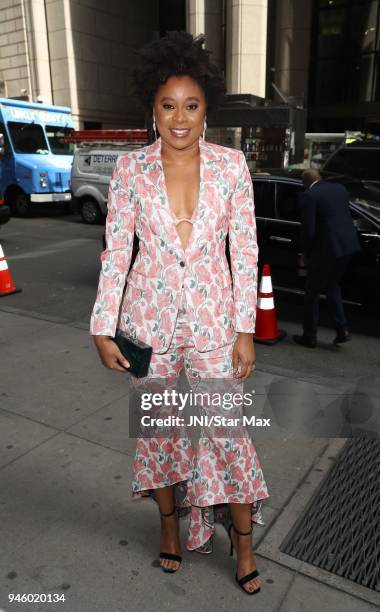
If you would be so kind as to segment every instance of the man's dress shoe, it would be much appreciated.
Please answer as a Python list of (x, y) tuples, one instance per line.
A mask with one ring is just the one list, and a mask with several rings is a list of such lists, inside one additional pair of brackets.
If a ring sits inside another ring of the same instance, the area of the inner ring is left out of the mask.
[(294, 342), (295, 342), (300, 345), (310, 348), (315, 348), (317, 343), (316, 344), (316, 340), (309, 338), (305, 336), (298, 335), (294, 335), (293, 338)]
[(351, 339), (350, 336), (349, 332), (347, 330), (343, 332), (338, 332), (333, 342), (335, 344), (345, 343)]

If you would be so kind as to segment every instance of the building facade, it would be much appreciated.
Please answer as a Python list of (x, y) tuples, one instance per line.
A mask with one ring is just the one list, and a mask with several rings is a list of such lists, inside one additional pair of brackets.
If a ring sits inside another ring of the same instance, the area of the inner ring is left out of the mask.
[(302, 97), (308, 109), (308, 130), (312, 132), (337, 132), (347, 130), (359, 130), (380, 133), (380, 2), (376, 0), (270, 0), (268, 9), (271, 23), (271, 32), (268, 41), (267, 95), (269, 81), (274, 79), (285, 94)]
[(252, 94), (278, 101), (291, 96), (301, 98), (308, 109), (308, 131), (370, 130), (380, 132), (380, 0), (140, 0), (135, 2), (119, 0), (0, 0), (0, 96), (21, 98), (68, 106), (72, 108), (76, 124), (80, 128), (141, 126), (144, 118), (131, 97), (129, 80), (137, 48), (173, 29), (186, 29), (193, 34), (206, 33), (207, 45), (225, 75), (228, 92), (234, 94)]
[(77, 127), (112, 127), (141, 125), (141, 115), (131, 102), (128, 79), (130, 66), (134, 63), (134, 50), (155, 36), (159, 36), (158, 25), (158, 0), (141, 0), (135, 2), (92, 0), (0, 0), (0, 80), (3, 84), (3, 95), (11, 97), (18, 97), (71, 107)]
[[(265, 96), (267, 0), (141, 0), (127, 3), (123, 0), (76, 0), (0, 0), (0, 95), (71, 106), (77, 126), (82, 128), (139, 126), (143, 117), (131, 98), (129, 79), (134, 62), (134, 52), (140, 46), (172, 29), (186, 29), (194, 34), (207, 33), (207, 47), (212, 50), (214, 59), (225, 72), (229, 91), (233, 93), (248, 92)], [(256, 24), (256, 34), (252, 37), (251, 22)]]

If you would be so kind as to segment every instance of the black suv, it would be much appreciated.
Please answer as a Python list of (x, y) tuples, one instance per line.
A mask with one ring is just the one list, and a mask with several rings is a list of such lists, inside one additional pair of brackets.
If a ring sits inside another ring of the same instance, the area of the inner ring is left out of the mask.
[[(259, 264), (270, 263), (273, 282), (278, 289), (293, 293), (302, 293), (305, 279), (305, 269), (300, 247), (300, 222), (298, 197), (303, 188), (300, 170), (269, 170), (265, 173), (252, 174), (256, 213), (259, 250)], [(380, 304), (380, 194), (375, 190), (365, 187), (362, 183), (340, 175), (322, 173), (324, 179), (339, 182), (345, 185), (350, 195), (350, 207), (352, 216), (359, 235), (362, 251), (354, 256), (349, 269), (343, 281), (342, 288), (343, 297), (345, 301), (379, 310)]]
[(378, 189), (380, 194), (380, 147), (378, 143), (362, 141), (358, 141), (339, 148), (327, 159), (323, 166), (323, 170), (327, 172), (336, 173), (352, 177), (363, 182), (366, 186)]

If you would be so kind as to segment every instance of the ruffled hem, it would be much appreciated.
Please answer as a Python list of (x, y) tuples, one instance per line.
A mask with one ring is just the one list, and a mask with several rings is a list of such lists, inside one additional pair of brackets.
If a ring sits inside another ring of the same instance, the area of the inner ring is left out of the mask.
[[(227, 530), (232, 521), (229, 507), (229, 503), (251, 503), (251, 522), (261, 526), (265, 525), (263, 514), (263, 503), (270, 495), (264, 491), (256, 495), (249, 495), (242, 499), (237, 499), (232, 495), (228, 496), (221, 502), (200, 506), (195, 505), (190, 502), (188, 492), (191, 487), (191, 480), (182, 480), (172, 483), (174, 487), (175, 503), (178, 513), (179, 518), (190, 516), (190, 520), (187, 544), (186, 546), (187, 550), (199, 552), (203, 554), (208, 554), (212, 553), (213, 547), (213, 539), (215, 535), (216, 524), (219, 523)], [(150, 497), (157, 503), (155, 495), (155, 489), (150, 488), (132, 492), (132, 499), (137, 499), (143, 497)], [(168, 485), (163, 483), (162, 487)]]

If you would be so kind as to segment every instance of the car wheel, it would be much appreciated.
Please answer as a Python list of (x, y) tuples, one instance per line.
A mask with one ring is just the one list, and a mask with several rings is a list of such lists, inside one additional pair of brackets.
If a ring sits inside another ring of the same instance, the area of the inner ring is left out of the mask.
[(96, 224), (100, 222), (102, 218), (101, 211), (96, 201), (90, 198), (82, 201), (80, 208), (80, 213), (82, 218), (85, 223), (90, 224)]
[(23, 217), (27, 217), (31, 215), (31, 205), (29, 196), (22, 192), (17, 192), (13, 197), (11, 204), (11, 208), (13, 213), (18, 216)]

